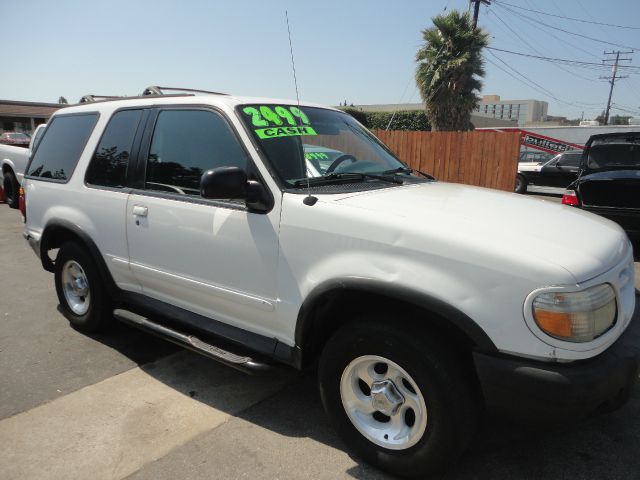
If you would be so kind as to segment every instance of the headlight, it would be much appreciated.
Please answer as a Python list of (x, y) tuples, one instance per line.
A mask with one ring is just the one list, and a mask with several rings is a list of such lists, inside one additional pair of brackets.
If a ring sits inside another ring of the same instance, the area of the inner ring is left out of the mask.
[(558, 339), (573, 342), (588, 342), (599, 336), (612, 327), (615, 322), (617, 309), (614, 289), (608, 284), (603, 284), (578, 292), (548, 292), (538, 295), (533, 302), (533, 316), (538, 326), (547, 334)]

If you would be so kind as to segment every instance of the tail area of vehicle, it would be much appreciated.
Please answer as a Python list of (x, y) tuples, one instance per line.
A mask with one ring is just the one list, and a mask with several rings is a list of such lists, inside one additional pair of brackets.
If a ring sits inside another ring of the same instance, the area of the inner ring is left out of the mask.
[(586, 175), (582, 176), (579, 190), (584, 206), (625, 208), (640, 209), (640, 132), (631, 132), (625, 135), (604, 135), (595, 137), (589, 142), (583, 162)]

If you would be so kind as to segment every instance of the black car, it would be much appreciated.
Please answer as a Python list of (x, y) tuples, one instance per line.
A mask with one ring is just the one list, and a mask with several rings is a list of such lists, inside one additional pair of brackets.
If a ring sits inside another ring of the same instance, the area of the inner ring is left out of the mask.
[(640, 132), (627, 132), (625, 133), (611, 133), (592, 136), (587, 143), (581, 162), (579, 176), (568, 188), (563, 197), (562, 203), (578, 207), (603, 216), (620, 224), (632, 238), (640, 238)]
[(547, 162), (542, 165), (530, 164), (519, 164), (516, 178), (515, 193), (525, 193), (529, 184), (539, 186), (558, 187), (565, 188), (577, 178), (578, 174), (582, 151), (578, 150), (570, 150), (557, 155)]

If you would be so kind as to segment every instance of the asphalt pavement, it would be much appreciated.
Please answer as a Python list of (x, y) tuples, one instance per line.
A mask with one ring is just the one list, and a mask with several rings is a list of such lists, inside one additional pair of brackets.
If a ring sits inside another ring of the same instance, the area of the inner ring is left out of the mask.
[[(326, 420), (317, 391), (314, 372), (286, 372), (267, 378), (250, 377), (143, 333), (119, 325), (111, 334), (90, 337), (73, 330), (58, 311), (52, 275), (44, 271), (22, 237), (22, 224), (18, 212), (0, 204), (0, 426), (0, 479), (9, 479), (188, 479), (349, 479), (391, 479), (349, 454)], [(468, 452), (442, 479), (640, 479), (640, 389), (636, 389), (630, 402), (619, 411), (561, 428), (526, 428), (496, 417), (486, 417)]]

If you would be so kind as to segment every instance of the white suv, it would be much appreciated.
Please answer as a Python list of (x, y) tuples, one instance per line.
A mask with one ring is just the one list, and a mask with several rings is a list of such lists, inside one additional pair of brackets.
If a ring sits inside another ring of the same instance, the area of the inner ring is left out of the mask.
[(567, 207), (494, 190), (438, 182), (407, 168), (365, 128), (343, 112), (306, 103), (220, 95), (155, 95), (69, 107), (53, 116), (25, 175), (26, 237), (47, 270), (52, 272), (63, 313), (75, 327), (88, 332), (105, 327), (117, 318), (245, 371), (262, 372), (279, 363), (300, 369), (317, 363), (321, 397), (331, 420), (352, 450), (376, 466), (402, 475), (420, 477), (450, 463), (467, 445), (483, 406), (522, 411), (529, 416), (581, 417), (623, 404), (638, 369), (638, 321), (632, 321), (635, 303), (633, 252), (624, 232), (611, 221)]

